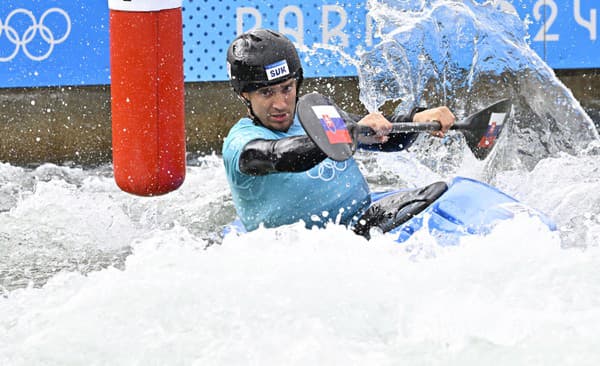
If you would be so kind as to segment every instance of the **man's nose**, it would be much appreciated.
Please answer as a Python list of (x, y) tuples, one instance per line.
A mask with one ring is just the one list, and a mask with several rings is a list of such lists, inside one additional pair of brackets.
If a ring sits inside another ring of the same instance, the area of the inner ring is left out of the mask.
[(280, 90), (275, 93), (274, 98), (273, 105), (277, 107), (278, 106), (284, 107), (287, 106), (289, 98), (289, 93), (286, 93)]

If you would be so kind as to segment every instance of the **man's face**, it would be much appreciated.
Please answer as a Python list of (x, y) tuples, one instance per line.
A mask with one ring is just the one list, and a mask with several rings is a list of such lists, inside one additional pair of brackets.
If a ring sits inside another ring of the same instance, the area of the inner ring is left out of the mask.
[(292, 124), (295, 112), (297, 79), (290, 79), (278, 84), (257, 89), (256, 91), (242, 93), (243, 97), (250, 101), (253, 113), (265, 127), (275, 130), (284, 132), (288, 130)]

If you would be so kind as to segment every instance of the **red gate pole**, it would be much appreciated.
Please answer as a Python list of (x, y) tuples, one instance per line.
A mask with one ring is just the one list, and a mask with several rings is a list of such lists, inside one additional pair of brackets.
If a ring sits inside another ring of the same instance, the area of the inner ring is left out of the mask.
[(111, 107), (112, 111), (112, 137), (114, 174), (117, 185), (123, 190), (136, 195), (149, 196), (165, 194), (178, 188), (184, 182), (186, 165), (185, 158), (184, 83), (182, 25), (182, 0), (109, 0), (110, 18)]

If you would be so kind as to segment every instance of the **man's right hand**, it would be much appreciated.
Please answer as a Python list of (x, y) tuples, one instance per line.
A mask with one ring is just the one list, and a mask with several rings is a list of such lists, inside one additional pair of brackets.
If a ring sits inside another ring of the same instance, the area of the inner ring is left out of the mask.
[(441, 126), (441, 131), (436, 131), (432, 134), (438, 137), (443, 137), (444, 135), (450, 128), (454, 123), (456, 118), (449, 108), (445, 106), (429, 109), (416, 113), (413, 118), (414, 122), (427, 122), (436, 121), (440, 122)]

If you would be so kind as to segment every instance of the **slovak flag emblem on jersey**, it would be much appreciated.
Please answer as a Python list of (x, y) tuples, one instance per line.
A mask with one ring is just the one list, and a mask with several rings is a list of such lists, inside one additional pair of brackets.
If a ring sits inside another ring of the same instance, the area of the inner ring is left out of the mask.
[(312, 108), (322, 125), (328, 139), (330, 143), (334, 144), (345, 143), (352, 143), (351, 137), (347, 129), (345, 122), (341, 117), (335, 107), (330, 105), (323, 105), (321, 106), (313, 106)]
[(477, 147), (482, 148), (488, 148), (494, 145), (496, 139), (501, 131), (503, 127), (503, 123), (505, 118), (506, 113), (492, 113), (489, 121), (487, 131), (478, 143)]

